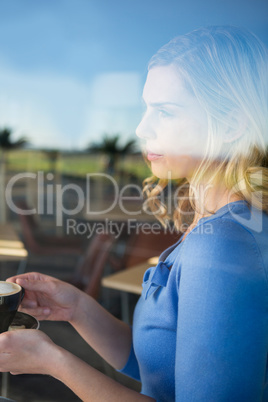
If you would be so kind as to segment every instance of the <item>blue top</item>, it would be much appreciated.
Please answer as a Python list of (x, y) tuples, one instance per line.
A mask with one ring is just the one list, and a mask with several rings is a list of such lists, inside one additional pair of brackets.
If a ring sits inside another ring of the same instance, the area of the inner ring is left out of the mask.
[(267, 274), (268, 268), (268, 216), (255, 209), (250, 210), (246, 202), (239, 201), (228, 204), (209, 217), (201, 219), (198, 224), (189, 234), (183, 242), (175, 244), (161, 255), (157, 266), (150, 268), (145, 272), (142, 295), (136, 306), (133, 321), (133, 346), (127, 363), (122, 372), (142, 382), (142, 393), (152, 397), (157, 401), (200, 402), (253, 402), (268, 401), (268, 372), (267, 368), (268, 328), (267, 314), (268, 302)]

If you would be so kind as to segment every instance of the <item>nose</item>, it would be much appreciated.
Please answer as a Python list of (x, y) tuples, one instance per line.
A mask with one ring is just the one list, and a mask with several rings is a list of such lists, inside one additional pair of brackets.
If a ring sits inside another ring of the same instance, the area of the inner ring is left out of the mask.
[(146, 140), (156, 138), (156, 135), (151, 119), (148, 118), (147, 113), (144, 116), (136, 129), (136, 135), (140, 138)]

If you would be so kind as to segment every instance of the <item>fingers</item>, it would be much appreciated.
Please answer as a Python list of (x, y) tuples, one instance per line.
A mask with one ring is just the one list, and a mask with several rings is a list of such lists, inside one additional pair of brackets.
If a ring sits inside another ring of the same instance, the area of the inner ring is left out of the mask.
[(49, 353), (52, 349), (47, 347), (47, 344), (54, 345), (46, 335), (40, 331), (38, 331), (31, 329), (22, 329), (15, 331), (7, 332), (0, 335), (0, 372), (10, 372), (14, 375), (21, 374), (29, 374), (34, 373), (39, 374), (47, 374), (44, 370), (44, 362), (48, 355), (48, 362), (50, 359)]
[(34, 315), (37, 319), (38, 317), (36, 316), (43, 316), (47, 317), (50, 313), (51, 315), (51, 309), (49, 307), (45, 306), (38, 307), (34, 308), (28, 308), (22, 305), (20, 309), (21, 312), (21, 310), (23, 311), (30, 314), (30, 315)]
[(16, 275), (8, 278), (6, 280), (10, 282), (16, 282), (16, 279), (21, 278), (23, 279), (36, 278), (41, 275), (35, 272), (30, 272), (32, 273), (25, 273), (20, 275)]
[(19, 310), (24, 312), (35, 316), (36, 318), (45, 317), (49, 316), (51, 313), (51, 309), (47, 306), (38, 306), (38, 302), (36, 300), (26, 299), (21, 303), (21, 306)]
[(39, 279), (38, 277), (33, 277), (27, 278), (17, 277), (16, 279), (16, 283), (23, 287), (26, 291), (35, 291), (45, 293), (49, 293), (55, 289), (55, 281), (49, 280), (43, 278)]
[(36, 281), (34, 280), (46, 281), (53, 280), (54, 278), (47, 275), (41, 274), (37, 272), (31, 272), (29, 273), (25, 273), (20, 275), (16, 275), (8, 278), (6, 280), (10, 282), (16, 283), (18, 279), (29, 280), (31, 280)]
[(45, 307), (29, 308), (23, 306), (18, 310), (33, 316), (39, 321), (46, 320), (48, 319), (52, 311), (51, 310), (49, 307)]
[(33, 309), (37, 308), (38, 304), (36, 300), (27, 299), (23, 299), (25, 300), (20, 304), (26, 309)]

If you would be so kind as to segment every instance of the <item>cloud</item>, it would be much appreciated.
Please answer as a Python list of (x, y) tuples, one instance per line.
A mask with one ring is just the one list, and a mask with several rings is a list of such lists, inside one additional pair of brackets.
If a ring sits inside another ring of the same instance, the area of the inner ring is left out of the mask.
[(0, 67), (0, 126), (8, 126), (30, 138), (32, 145), (37, 146), (68, 148), (76, 146), (77, 138), (81, 132), (84, 124), (85, 116), (85, 107), (89, 94), (89, 89), (86, 85), (66, 76), (53, 75), (48, 73), (30, 74), (20, 72), (4, 67)]
[(139, 74), (134, 72), (121, 72), (102, 74), (96, 76), (92, 83), (78, 81), (67, 76), (43, 72), (34, 74), (15, 71), (17, 70), (0, 65), (0, 127), (7, 126), (15, 130), (19, 136), (24, 135), (30, 139), (32, 145), (36, 147), (45, 147), (67, 149), (83, 148), (91, 141), (97, 141), (100, 134), (107, 133), (120, 133), (124, 136), (129, 136), (134, 133), (140, 117), (141, 78)]
[(87, 145), (90, 141), (95, 141), (105, 133), (110, 134), (119, 133), (125, 138), (132, 136), (134, 134), (141, 115), (141, 98), (142, 88), (141, 75), (136, 72), (115, 72), (111, 73), (105, 73), (97, 75), (92, 83), (90, 101), (87, 111), (85, 131), (80, 140)]

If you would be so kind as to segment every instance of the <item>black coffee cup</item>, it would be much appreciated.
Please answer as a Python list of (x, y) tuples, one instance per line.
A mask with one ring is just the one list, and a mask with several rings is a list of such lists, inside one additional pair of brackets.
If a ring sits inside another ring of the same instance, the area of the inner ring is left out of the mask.
[(20, 304), (24, 296), (24, 289), (20, 285), (13, 283), (4, 281), (0, 281), (0, 333), (7, 331), (14, 318)]

